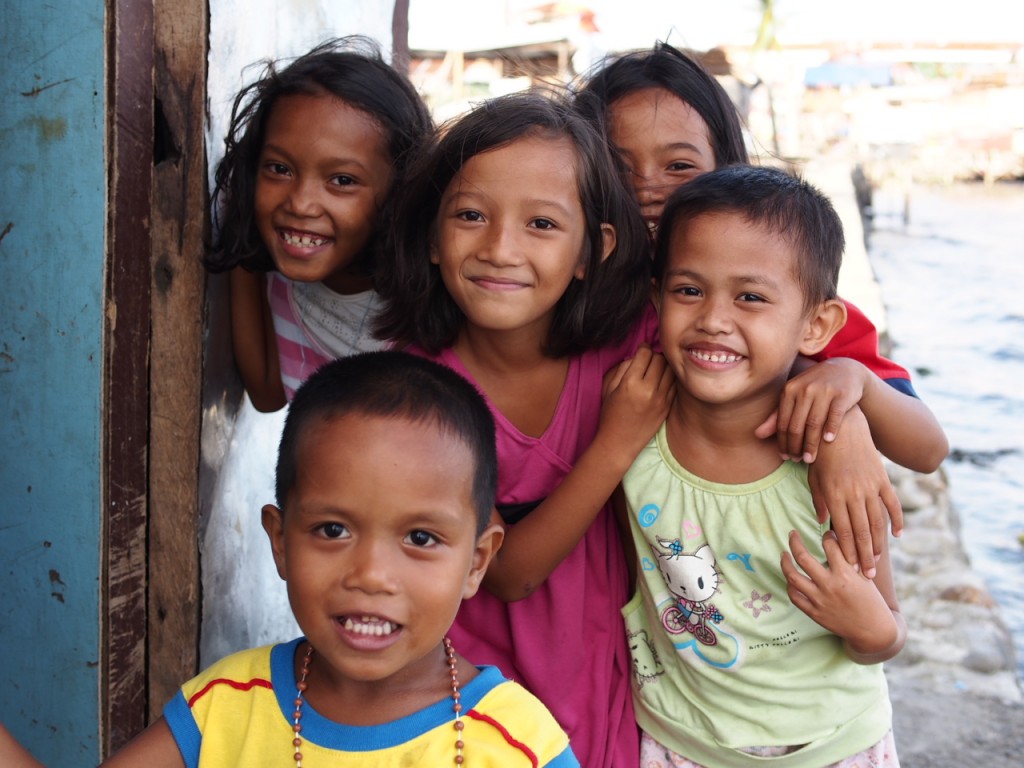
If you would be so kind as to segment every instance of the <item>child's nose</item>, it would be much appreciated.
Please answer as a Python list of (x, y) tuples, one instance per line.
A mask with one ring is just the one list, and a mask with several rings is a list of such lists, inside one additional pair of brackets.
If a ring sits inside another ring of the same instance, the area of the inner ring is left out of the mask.
[(307, 217), (319, 215), (322, 209), (319, 196), (319, 186), (315, 181), (299, 178), (292, 184), (287, 201), (289, 210), (294, 214)]
[(480, 253), (481, 258), (493, 264), (504, 266), (518, 263), (520, 259), (520, 247), (513, 227), (508, 225), (500, 225), (492, 228), (490, 235), (487, 239)]
[(388, 565), (391, 557), (381, 542), (363, 541), (355, 543), (352, 547), (343, 580), (344, 587), (372, 594), (394, 592), (394, 585), (391, 570)]
[(659, 205), (664, 203), (668, 193), (671, 191), (671, 187), (658, 178), (656, 175), (642, 177), (634, 176), (634, 187), (639, 203), (643, 206)]
[(706, 333), (715, 334), (727, 331), (731, 325), (731, 318), (729, 310), (729, 304), (723, 300), (708, 300), (704, 302), (703, 309), (698, 318), (698, 327)]

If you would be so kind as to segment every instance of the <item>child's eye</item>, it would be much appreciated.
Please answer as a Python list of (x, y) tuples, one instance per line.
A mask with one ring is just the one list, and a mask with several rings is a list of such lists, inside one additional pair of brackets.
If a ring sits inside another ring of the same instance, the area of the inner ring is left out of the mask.
[(321, 525), (316, 529), (317, 533), (321, 536), (328, 539), (340, 539), (348, 534), (347, 528), (343, 524), (335, 522), (329, 522)]
[(454, 216), (458, 219), (469, 222), (478, 222), (483, 221), (483, 217), (480, 212), (473, 210), (458, 211)]
[(538, 218), (531, 221), (530, 226), (543, 231), (554, 229), (556, 228), (556, 224), (548, 219), (542, 218)]
[(701, 295), (700, 289), (691, 285), (678, 285), (670, 288), (670, 292), (673, 293), (684, 296), (692, 296), (696, 297)]
[(418, 548), (424, 548), (437, 543), (436, 537), (426, 531), (420, 530), (414, 530), (407, 535), (405, 539), (408, 543)]
[(288, 175), (290, 172), (288, 166), (282, 163), (271, 161), (264, 164), (265, 170), (274, 175)]
[(674, 161), (668, 165), (667, 170), (674, 172), (684, 172), (696, 169), (696, 166), (692, 163), (688, 161)]
[(338, 186), (348, 186), (356, 184), (356, 179), (348, 175), (343, 174), (334, 177), (331, 179), (331, 183)]
[(744, 293), (739, 296), (739, 300), (742, 302), (763, 302), (765, 301), (764, 297), (754, 293)]

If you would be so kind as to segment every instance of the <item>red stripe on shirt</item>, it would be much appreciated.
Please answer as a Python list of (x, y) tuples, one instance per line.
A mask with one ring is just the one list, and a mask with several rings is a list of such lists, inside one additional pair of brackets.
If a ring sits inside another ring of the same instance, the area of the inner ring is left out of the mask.
[(486, 722), (498, 730), (509, 744), (517, 748), (525, 754), (531, 760), (531, 765), (535, 768), (539, 766), (538, 758), (528, 746), (513, 738), (506, 728), (489, 716), (481, 714), (474, 710), (471, 710), (465, 715), (478, 721)]
[(241, 682), (229, 679), (219, 678), (210, 682), (188, 700), (188, 705), (190, 708), (210, 690), (215, 686), (222, 684), (227, 685), (237, 690), (246, 691), (256, 687), (262, 687), (273, 691), (273, 686), (269, 680), (259, 678), (255, 678), (245, 682)]

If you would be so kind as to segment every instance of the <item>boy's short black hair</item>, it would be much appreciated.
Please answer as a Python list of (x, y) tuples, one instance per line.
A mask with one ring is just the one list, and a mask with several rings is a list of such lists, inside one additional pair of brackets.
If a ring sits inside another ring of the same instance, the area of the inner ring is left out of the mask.
[(668, 263), (672, 241), (677, 238), (680, 227), (700, 216), (721, 213), (739, 213), (749, 222), (786, 238), (795, 250), (795, 276), (804, 294), (804, 309), (809, 310), (823, 301), (836, 298), (837, 284), (845, 243), (841, 220), (827, 197), (812, 185), (796, 176), (780, 169), (745, 165), (735, 165), (703, 174), (677, 189), (666, 202), (660, 223), (655, 251), (655, 278), (661, 283)]
[(497, 463), (494, 419), (486, 403), (475, 387), (455, 371), (432, 361), (399, 351), (380, 351), (359, 354), (334, 360), (324, 365), (300, 386), (291, 402), (279, 446), (276, 474), (277, 506), (284, 511), (287, 497), (295, 482), (298, 445), (310, 423), (328, 421), (351, 413), (432, 423), (447, 434), (454, 435), (469, 448), (474, 458), (472, 494), (477, 518), (477, 536), (487, 527), (495, 501), (497, 482)]

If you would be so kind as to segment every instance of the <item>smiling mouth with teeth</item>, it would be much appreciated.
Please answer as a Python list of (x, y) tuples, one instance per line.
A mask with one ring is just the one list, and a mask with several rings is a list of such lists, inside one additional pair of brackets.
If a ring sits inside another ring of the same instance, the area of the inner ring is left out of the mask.
[(329, 239), (305, 233), (300, 235), (285, 231), (281, 231), (281, 238), (289, 245), (297, 247), (318, 247), (327, 243)]
[(689, 353), (697, 359), (707, 362), (718, 363), (729, 363), (736, 362), (744, 358), (743, 356), (732, 353), (724, 353), (718, 352), (712, 353), (693, 350)]
[(370, 616), (363, 616), (358, 618), (346, 617), (342, 624), (343, 628), (347, 631), (363, 635), (381, 637), (388, 635), (396, 631), (401, 626), (395, 623)]

